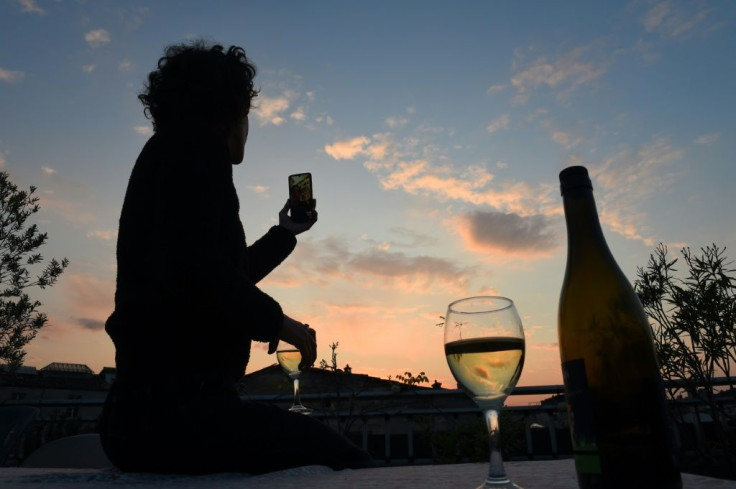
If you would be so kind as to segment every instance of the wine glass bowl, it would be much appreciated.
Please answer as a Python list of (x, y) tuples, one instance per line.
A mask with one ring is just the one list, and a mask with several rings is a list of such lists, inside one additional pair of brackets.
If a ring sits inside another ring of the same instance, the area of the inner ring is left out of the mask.
[(299, 381), (300, 373), (299, 365), (301, 362), (301, 352), (296, 349), (284, 349), (276, 352), (278, 362), (283, 371), (287, 374), (292, 381), (294, 390), (294, 399), (289, 411), (305, 414), (309, 414), (313, 411), (301, 403), (300, 396), (300, 386)]
[(525, 341), (522, 323), (513, 302), (509, 298), (490, 296), (477, 296), (452, 302), (448, 307), (445, 318), (444, 335), (445, 355), (452, 374), (460, 385), (464, 388), (483, 411), (489, 432), (491, 453), (489, 474), (485, 482), (477, 489), (511, 489), (520, 487), (511, 482), (506, 475), (499, 449), (499, 435), (498, 416), (505, 400), (515, 386), (521, 374), (525, 355)]

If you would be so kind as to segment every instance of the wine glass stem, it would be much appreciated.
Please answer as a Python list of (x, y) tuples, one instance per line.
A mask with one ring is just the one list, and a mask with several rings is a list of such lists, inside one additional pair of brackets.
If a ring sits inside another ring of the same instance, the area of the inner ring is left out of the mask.
[(301, 405), (300, 394), (300, 390), (299, 377), (298, 375), (293, 378), (294, 394), (294, 405)]
[(506, 479), (506, 475), (500, 450), (499, 422), (498, 418), (500, 409), (496, 408), (491, 408), (484, 411), (486, 424), (489, 432), (490, 448), (490, 456), (489, 479)]

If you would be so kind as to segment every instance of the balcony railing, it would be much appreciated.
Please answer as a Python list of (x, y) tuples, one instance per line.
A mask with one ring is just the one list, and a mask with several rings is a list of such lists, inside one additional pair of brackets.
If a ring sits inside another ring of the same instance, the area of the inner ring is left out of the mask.
[[(340, 429), (351, 423), (352, 429), (346, 431), (360, 445), (373, 454), (374, 458), (388, 465), (396, 465), (432, 462), (432, 456), (417, 447), (417, 422), (426, 423), (429, 418), (435, 425), (438, 419), (445, 429), (462, 420), (481, 418), (479, 409), (462, 390), (436, 389), (415, 390), (314, 393), (305, 393), (301, 396), (304, 403), (314, 408), (313, 416)], [(524, 423), (523, 452), (515, 454), (515, 458), (555, 458), (571, 456), (571, 450), (566, 421), (565, 405), (563, 401), (555, 405), (542, 405), (536, 402), (525, 405), (508, 405), (502, 410)], [(80, 416), (76, 421), (94, 426), (104, 403), (104, 399), (55, 399), (51, 400), (9, 400), (0, 402), (6, 405), (32, 405), (41, 408), (40, 422), (59, 422), (59, 415), (71, 408), (79, 409), (80, 413), (88, 412), (86, 416)], [(694, 440), (703, 440), (703, 415), (707, 413), (707, 407), (696, 399), (671, 401), (671, 406), (688, 410), (692, 415), (690, 431), (694, 432)], [(517, 386), (511, 396), (551, 396), (565, 393), (562, 385)], [(292, 401), (292, 393), (274, 395), (244, 395), (241, 399), (278, 404), (287, 409)], [(718, 378), (714, 385), (733, 385), (735, 378)], [(722, 401), (736, 408), (736, 399)]]

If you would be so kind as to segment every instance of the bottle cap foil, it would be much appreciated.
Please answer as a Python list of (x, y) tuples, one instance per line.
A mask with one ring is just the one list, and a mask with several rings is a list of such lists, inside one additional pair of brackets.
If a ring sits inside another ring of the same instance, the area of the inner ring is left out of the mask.
[(561, 194), (564, 195), (566, 191), (576, 188), (586, 188), (592, 190), (593, 188), (592, 183), (587, 170), (584, 166), (572, 166), (567, 168), (566, 168), (560, 172), (559, 176), (561, 187)]

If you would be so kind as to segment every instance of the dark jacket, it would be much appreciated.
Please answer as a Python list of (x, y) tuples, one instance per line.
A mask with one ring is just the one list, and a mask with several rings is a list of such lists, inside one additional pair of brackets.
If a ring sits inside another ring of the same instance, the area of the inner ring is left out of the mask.
[(224, 133), (190, 120), (185, 124), (161, 129), (147, 142), (133, 168), (120, 217), (117, 251), (117, 284), (114, 312), (106, 323), (106, 330), (115, 344), (118, 378), (144, 378), (164, 369), (169, 372), (224, 375), (234, 381), (242, 376), (249, 358), (251, 340), (266, 342), (278, 337), (284, 315), (277, 302), (255, 285), (286, 258), (296, 245), (296, 238), (288, 229), (277, 226), (248, 248), (239, 215), (239, 205), (232, 177), (232, 167)]

